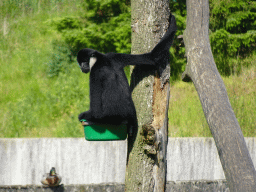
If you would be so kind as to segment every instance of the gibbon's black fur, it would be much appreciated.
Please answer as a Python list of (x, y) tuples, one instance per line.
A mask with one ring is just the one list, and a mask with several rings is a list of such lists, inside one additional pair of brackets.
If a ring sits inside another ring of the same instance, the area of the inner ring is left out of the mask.
[(172, 44), (176, 30), (176, 23), (175, 18), (172, 14), (170, 17), (170, 24), (169, 28), (163, 37), (150, 53), (138, 54), (139, 55), (111, 53), (104, 54), (92, 49), (83, 49), (79, 51), (77, 58), (79, 64), (82, 72), (86, 73), (90, 72), (90, 110), (84, 112), (79, 115), (79, 120), (84, 119), (95, 123), (112, 124), (117, 125), (127, 121), (129, 130), (131, 130), (137, 126), (137, 120), (136, 111), (132, 99), (129, 84), (123, 69), (127, 65), (148, 65), (155, 66), (160, 65), (161, 61), (165, 61), (169, 59), (169, 49)]

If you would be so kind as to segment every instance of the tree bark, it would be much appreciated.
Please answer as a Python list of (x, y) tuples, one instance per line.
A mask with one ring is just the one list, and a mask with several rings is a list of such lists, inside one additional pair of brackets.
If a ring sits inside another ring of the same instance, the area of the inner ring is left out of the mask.
[(218, 152), (230, 190), (239, 192), (244, 191), (256, 191), (256, 173), (252, 161), (245, 143), (243, 135), (228, 98), (227, 91), (215, 64), (211, 50), (209, 39), (209, 4), (208, 0), (187, 0), (187, 26), (183, 36), (185, 44), (187, 59), (187, 64), (185, 72), (183, 74), (183, 80), (186, 81), (192, 80), (198, 93), (202, 106), (207, 121), (216, 144)]
[[(132, 72), (131, 83), (131, 87), (133, 90), (132, 96), (136, 109), (138, 120), (138, 130), (136, 134), (128, 139), (128, 152), (125, 185), (126, 191), (134, 192), (135, 191), (165, 191), (166, 175), (166, 159), (168, 120), (168, 111), (170, 87), (169, 83), (170, 71), (170, 66), (168, 63), (164, 63), (165, 68), (159, 75), (155, 69), (148, 66), (140, 67), (136, 66)], [(132, 11), (132, 54), (139, 54), (151, 51), (165, 33), (168, 27), (168, 20), (170, 15), (169, 8), (169, 0), (140, 0), (142, 1), (133, 0), (131, 1)]]

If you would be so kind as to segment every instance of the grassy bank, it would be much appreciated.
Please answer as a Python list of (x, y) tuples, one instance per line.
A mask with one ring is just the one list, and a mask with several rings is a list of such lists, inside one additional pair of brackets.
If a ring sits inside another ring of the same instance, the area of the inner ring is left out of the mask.
[[(0, 20), (0, 94), (0, 137), (83, 137), (83, 129), (77, 119), (77, 115), (81, 112), (89, 108), (89, 98), (88, 75), (82, 74), (76, 63), (71, 63), (67, 72), (55, 77), (50, 77), (46, 74), (49, 67), (49, 62), (53, 52), (53, 42), (60, 39), (59, 34), (49, 26), (49, 20), (52, 19), (69, 15), (76, 16), (80, 16), (82, 11), (78, 0), (56, 0), (54, 5), (50, 0), (34, 1), (24, 0), (18, 9), (5, 10), (6, 5), (1, 7)], [(194, 86), (190, 83), (184, 83), (179, 81), (172, 84), (169, 115), (169, 136), (177, 137), (196, 136), (211, 136), (209, 129), (207, 124)], [(245, 136), (256, 136), (255, 130), (256, 126), (256, 57), (251, 57), (246, 60), (253, 67), (246, 69), (238, 76), (223, 77), (225, 83), (227, 88), (231, 103)], [(34, 3), (32, 9), (27, 9), (26, 3)], [(9, 3), (7, 0), (3, 3)]]
[[(192, 83), (185, 83), (180, 81), (172, 85), (171, 89), (171, 93), (169, 113), (169, 136), (176, 137), (184, 137), (211, 136), (211, 134), (202, 109), (200, 101), (194, 86)], [(231, 105), (234, 111), (244, 135), (254, 137), (256, 136), (256, 77), (256, 56), (249, 59), (254, 64), (250, 68), (244, 69), (238, 77), (238, 75), (227, 77), (222, 77), (224, 81), (227, 90)]]
[[(53, 50), (52, 46), (52, 42), (61, 37), (49, 26), (49, 20), (53, 18), (63, 17), (70, 14), (75, 16), (81, 13), (77, 4), (79, 1), (62, 1), (50, 9), (41, 5), (41, 9), (32, 13), (29, 11), (25, 13), (16, 13), (16, 17), (10, 15), (7, 17), (1, 16), (1, 23), (3, 27), (0, 35), (0, 93), (0, 137), (53, 137), (72, 136), (77, 137), (83, 134), (77, 121), (77, 113), (74, 109), (81, 111), (84, 108), (88, 108), (88, 90), (86, 90), (88, 83), (88, 76), (83, 75), (75, 63), (71, 66), (68, 74), (61, 74), (56, 78), (51, 78), (47, 76), (48, 64)], [(81, 97), (85, 97), (85, 102), (81, 104)]]

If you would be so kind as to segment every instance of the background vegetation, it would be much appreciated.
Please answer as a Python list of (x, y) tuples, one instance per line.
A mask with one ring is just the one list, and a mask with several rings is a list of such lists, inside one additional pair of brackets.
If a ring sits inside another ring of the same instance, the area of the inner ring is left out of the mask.
[[(0, 5), (0, 111), (0, 137), (83, 137), (83, 129), (77, 119), (79, 112), (89, 109), (89, 97), (88, 76), (81, 72), (75, 61), (78, 50), (85, 47), (96, 49), (102, 52), (113, 52), (130, 53), (131, 42), (130, 17), (130, 0), (11, 0), (1, 0)], [(245, 136), (256, 136), (256, 56), (256, 1), (240, 0), (236, 1), (224, 0), (210, 0), (211, 17), (210, 22), (210, 40), (216, 64), (224, 80), (232, 106)], [(185, 67), (185, 49), (180, 40), (176, 39), (173, 46), (170, 50), (171, 55), (172, 79), (169, 119), (169, 135), (177, 137), (194, 136), (211, 136), (194, 86), (190, 83), (184, 83), (180, 81), (180, 76)], [(169, 2), (171, 10), (176, 17), (178, 27), (177, 36), (182, 34), (185, 28), (186, 14), (185, 0)]]

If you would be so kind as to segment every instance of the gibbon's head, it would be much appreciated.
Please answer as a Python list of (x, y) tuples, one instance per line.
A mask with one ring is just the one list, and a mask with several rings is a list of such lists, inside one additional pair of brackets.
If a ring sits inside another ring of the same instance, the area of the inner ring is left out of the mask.
[(97, 51), (90, 49), (83, 49), (79, 51), (77, 56), (77, 60), (81, 69), (82, 72), (86, 73), (90, 72), (92, 68), (96, 62), (97, 60), (97, 56), (96, 58)]

